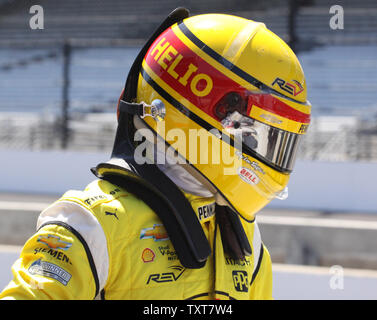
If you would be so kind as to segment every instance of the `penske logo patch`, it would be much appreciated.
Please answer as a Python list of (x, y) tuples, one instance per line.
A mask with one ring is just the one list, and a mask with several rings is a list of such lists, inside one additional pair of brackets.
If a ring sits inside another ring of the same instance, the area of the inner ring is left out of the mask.
[(198, 212), (199, 220), (201, 221), (205, 219), (209, 218), (215, 214), (215, 203), (211, 203), (211, 204), (204, 205), (200, 207), (199, 206), (197, 210)]

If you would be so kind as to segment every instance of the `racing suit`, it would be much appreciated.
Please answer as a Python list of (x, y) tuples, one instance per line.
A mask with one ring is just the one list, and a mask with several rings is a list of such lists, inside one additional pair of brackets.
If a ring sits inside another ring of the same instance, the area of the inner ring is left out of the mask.
[(130, 192), (107, 181), (99, 179), (92, 182), (82, 191), (68, 191), (57, 201), (44, 210), (38, 218), (37, 231), (24, 245), (19, 259), (14, 263), (12, 270), (14, 278), (2, 292), (0, 298), (9, 299), (167, 299), (272, 299), (272, 276), (270, 255), (261, 240), (257, 222), (241, 221), (252, 249), (252, 254), (242, 259), (233, 259), (224, 254), (219, 227), (216, 221), (214, 198), (186, 194), (198, 218), (213, 252), (202, 269), (187, 269), (182, 266), (167, 233), (158, 216), (142, 201)]

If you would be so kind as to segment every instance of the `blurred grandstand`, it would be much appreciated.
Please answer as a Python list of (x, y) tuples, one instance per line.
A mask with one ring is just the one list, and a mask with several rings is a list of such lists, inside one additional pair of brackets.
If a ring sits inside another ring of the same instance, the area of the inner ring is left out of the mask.
[(301, 158), (341, 161), (346, 160), (377, 160), (377, 48), (377, 5), (375, 0), (337, 1), (344, 9), (344, 30), (332, 30), (329, 26), (329, 2), (325, 0), (259, 0), (255, 1), (243, 0), (230, 1), (212, 0), (161, 0), (157, 2), (152, 0), (106, 0), (41, 0), (37, 3), (44, 8), (44, 30), (32, 30), (29, 25), (30, 15), (30, 0), (0, 0), (0, 148), (36, 150), (67, 148), (74, 150), (110, 150), (114, 136), (115, 122), (114, 108), (129, 68), (141, 44), (168, 13), (177, 6), (186, 6), (192, 14), (212, 12), (236, 14), (253, 20), (262, 21), (273, 31), (287, 41), (298, 54), (307, 77), (310, 100), (313, 106), (313, 121), (308, 135), (302, 146)]

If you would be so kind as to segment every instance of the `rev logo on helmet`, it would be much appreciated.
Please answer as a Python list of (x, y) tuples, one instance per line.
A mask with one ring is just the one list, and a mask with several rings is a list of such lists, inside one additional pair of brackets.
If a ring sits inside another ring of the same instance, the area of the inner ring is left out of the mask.
[(293, 84), (285, 81), (285, 80), (282, 79), (277, 77), (273, 82), (272, 85), (273, 87), (276, 83), (280, 88), (281, 89), (294, 96), (296, 96), (301, 93), (304, 89), (302, 85), (296, 80), (292, 80)]
[(238, 291), (243, 292), (247, 292), (248, 290), (249, 285), (248, 282), (248, 273), (245, 271), (233, 271), (232, 274), (233, 281), (235, 289)]

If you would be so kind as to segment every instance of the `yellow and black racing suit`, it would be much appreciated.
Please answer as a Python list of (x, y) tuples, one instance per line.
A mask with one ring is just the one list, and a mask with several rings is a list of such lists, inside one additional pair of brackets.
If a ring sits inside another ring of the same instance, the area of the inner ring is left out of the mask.
[(272, 276), (270, 255), (262, 242), (256, 222), (241, 221), (252, 248), (252, 255), (240, 260), (229, 258), (224, 254), (219, 227), (216, 223), (215, 204), (213, 198), (204, 198), (187, 194), (187, 197), (195, 211), (213, 251), (202, 269), (187, 269), (182, 266), (166, 231), (157, 215), (142, 201), (131, 193), (105, 180), (95, 180), (82, 191), (69, 191), (40, 214), (37, 224), (37, 231), (24, 245), (20, 257), (12, 267), (13, 279), (1, 293), (0, 298), (7, 299), (132, 299), (268, 299), (272, 298)]

